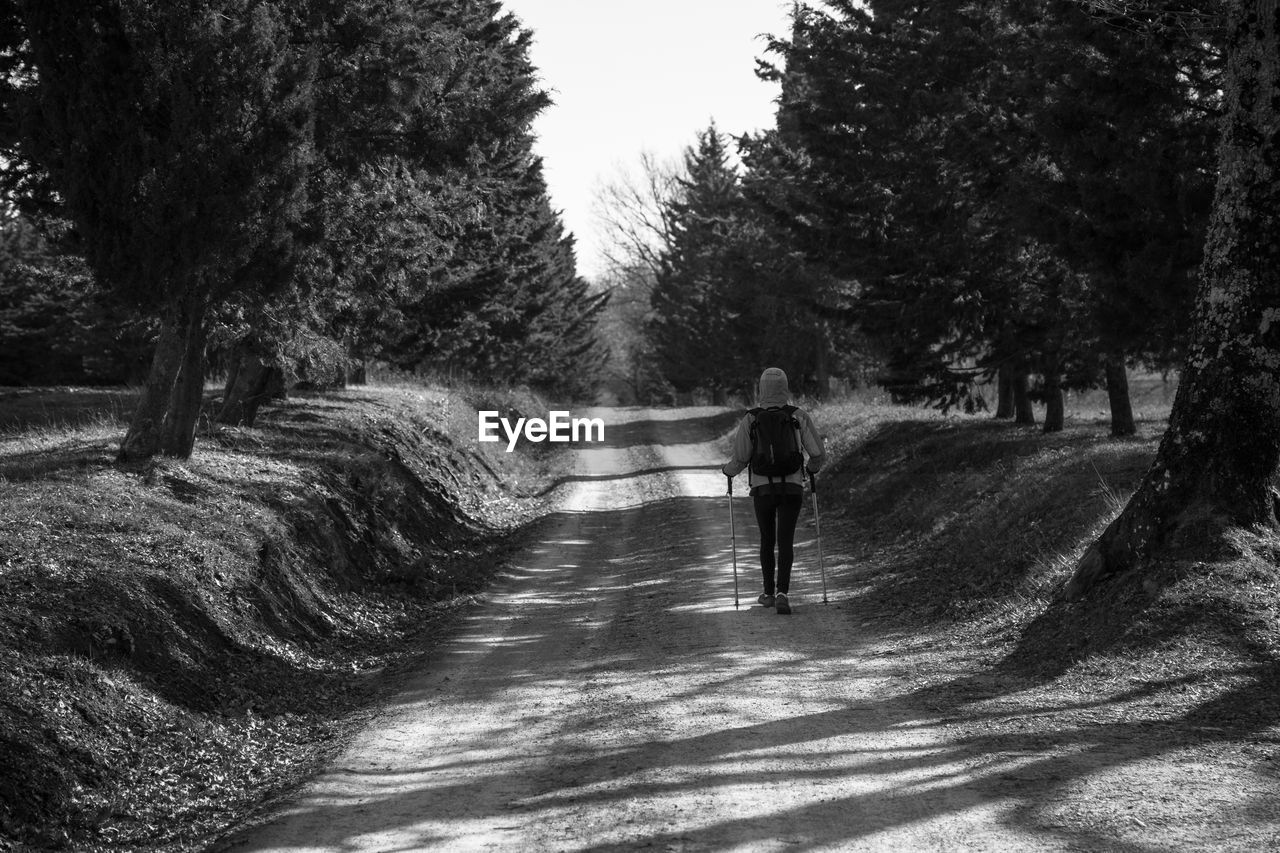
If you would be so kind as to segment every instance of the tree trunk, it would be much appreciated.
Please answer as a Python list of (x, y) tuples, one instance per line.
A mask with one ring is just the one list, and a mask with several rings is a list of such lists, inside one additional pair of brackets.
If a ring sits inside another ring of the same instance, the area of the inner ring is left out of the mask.
[(1003, 363), (999, 368), (997, 378), (997, 406), (995, 414), (996, 419), (1009, 419), (1014, 417), (1015, 410), (1014, 405), (1014, 393), (1013, 372), (1011, 366)]
[(357, 361), (353, 360), (351, 363), (347, 373), (347, 382), (351, 385), (362, 386), (367, 384), (368, 380), (368, 360), (362, 359)]
[(185, 356), (185, 338), (189, 323), (185, 321), (182, 309), (172, 305), (162, 316), (150, 370), (140, 399), (118, 453), (120, 462), (136, 462), (149, 459), (160, 452), (166, 415), (169, 409), (175, 384)]
[(1051, 366), (1045, 374), (1046, 413), (1043, 428), (1043, 433), (1050, 433), (1062, 431), (1064, 427), (1065, 415), (1065, 405), (1064, 394), (1061, 384), (1061, 378), (1057, 366)]
[(232, 352), (232, 365), (222, 405), (215, 419), (221, 423), (253, 427), (260, 406), (279, 392), (282, 385), (281, 371), (274, 361), (253, 338), (244, 338), (235, 345)]
[(1113, 353), (1106, 358), (1104, 365), (1111, 417), (1111, 435), (1119, 437), (1136, 434), (1136, 426), (1133, 416), (1123, 353)]
[(194, 448), (195, 435), (204, 396), (206, 327), (203, 317), (192, 318), (188, 326), (183, 361), (172, 392), (161, 443), (161, 452), (166, 455), (181, 458), (189, 458)]
[(1029, 373), (1023, 368), (1016, 368), (1012, 377), (1012, 389), (1016, 424), (1035, 425), (1036, 421), (1033, 406), (1029, 397)]
[(1280, 266), (1276, 257), (1276, 234), (1280, 232), (1280, 182), (1275, 179), (1275, 164), (1280, 163), (1280, 50), (1277, 0), (1254, 0), (1237, 4), (1232, 13), (1217, 186), (1193, 318), (1192, 337), (1169, 422), (1155, 460), (1129, 504), (1085, 553), (1063, 595), (1075, 600), (1105, 577), (1141, 566), (1159, 550), (1182, 542), (1218, 542), (1228, 526), (1277, 526), (1277, 505), (1269, 484), (1280, 460), (1280, 301)]

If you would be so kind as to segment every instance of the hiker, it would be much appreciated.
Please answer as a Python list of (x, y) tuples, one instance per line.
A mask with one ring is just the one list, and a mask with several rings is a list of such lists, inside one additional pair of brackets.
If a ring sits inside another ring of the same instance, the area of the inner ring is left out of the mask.
[[(765, 607), (774, 607), (779, 614), (789, 614), (791, 609), (788, 597), (795, 528), (801, 510), (806, 472), (816, 473), (821, 469), (825, 455), (824, 444), (807, 411), (791, 405), (787, 376), (781, 368), (771, 367), (761, 373), (757, 388), (757, 407), (750, 410), (738, 424), (732, 439), (732, 457), (721, 469), (730, 479), (750, 465), (749, 484), (760, 535), (760, 557), (764, 590), (757, 601)], [(804, 464), (801, 449), (809, 458)]]

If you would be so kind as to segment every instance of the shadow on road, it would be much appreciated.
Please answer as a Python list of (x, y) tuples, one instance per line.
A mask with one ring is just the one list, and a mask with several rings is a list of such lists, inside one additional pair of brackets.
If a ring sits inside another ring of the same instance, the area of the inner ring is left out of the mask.
[[(723, 849), (778, 838), (794, 849), (839, 848), (885, 833), (986, 806), (1001, 807), (1001, 829), (1048, 848), (1144, 852), (1165, 848), (1141, 829), (1072, 819), (1092, 778), (1118, 770), (1140, 777), (1142, 764), (1181, 749), (1241, 733), (1207, 729), (1200, 709), (1173, 719), (1133, 707), (1145, 689), (1122, 690), (1100, 699), (1041, 702), (1031, 712), (1048, 722), (1026, 732), (983, 729), (983, 723), (1028, 713), (1011, 698), (1032, 681), (948, 668), (948, 661), (904, 650), (914, 638), (888, 620), (858, 623), (866, 576), (828, 545), (834, 602), (819, 605), (813, 540), (797, 541), (796, 613), (788, 619), (753, 605), (759, 586), (754, 527), (738, 526), (738, 566), (742, 608), (734, 611), (729, 522), (725, 499), (679, 497), (621, 510), (557, 513), (545, 521), (543, 541), (507, 571), (503, 606), (518, 610), (520, 624), (546, 627), (495, 639), (480, 631), (489, 647), (505, 644), (504, 666), (491, 672), (478, 666), (457, 690), (469, 705), (481, 705), (519, 688), (572, 692), (583, 697), (582, 715), (548, 719), (532, 706), (491, 734), (495, 749), (477, 752), (474, 742), (453, 745), (445, 731), (429, 762), (389, 769), (339, 769), (346, 777), (370, 777), (369, 794), (347, 800), (327, 798), (303, 807), (321, 813), (331, 834), (301, 846), (347, 849), (359, 840), (341, 827), (414, 833), (404, 850), (449, 845), (453, 839), (416, 825), (422, 816), (466, 815), (468, 819), (535, 826), (595, 807), (589, 823), (650, 803), (656, 806), (762, 786), (779, 792), (776, 806), (752, 815), (717, 814), (711, 822), (671, 818), (620, 843), (563, 838), (560, 850), (632, 849), (639, 841), (654, 848)], [(1214, 818), (1252, 824), (1277, 820), (1275, 801), (1245, 789)], [(819, 710), (789, 715), (787, 692), (774, 692), (783, 671), (807, 687), (829, 686)], [(706, 713), (708, 697), (764, 696), (763, 720)], [(626, 723), (650, 735), (614, 744), (591, 737), (625, 709), (599, 698), (626, 697)], [(1222, 703), (1250, 700), (1275, 673), (1243, 673), (1239, 691), (1207, 699), (1201, 709), (1216, 715)], [(552, 725), (568, 733), (525, 754), (515, 765), (497, 746), (526, 739)], [(664, 732), (661, 721), (700, 714), (694, 735)], [(496, 610), (486, 606), (470, 617), (476, 626), (492, 625)], [(404, 705), (430, 702), (432, 694), (410, 690), (398, 699)], [(656, 681), (667, 685), (648, 699), (633, 699)], [(574, 659), (551, 666), (567, 647), (582, 650)], [(604, 599), (617, 618), (600, 619)], [(750, 518), (741, 497), (739, 519)], [(495, 801), (494, 790), (512, 793)]]

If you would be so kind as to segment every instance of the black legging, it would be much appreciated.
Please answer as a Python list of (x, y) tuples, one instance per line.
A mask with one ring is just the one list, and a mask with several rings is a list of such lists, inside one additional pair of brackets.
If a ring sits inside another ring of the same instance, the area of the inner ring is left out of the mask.
[[(793, 548), (795, 531), (802, 504), (802, 494), (765, 494), (753, 495), (754, 509), (760, 532), (760, 558), (764, 584), (764, 592), (769, 595), (789, 592), (789, 580), (793, 562)], [(778, 552), (776, 562), (777, 574), (775, 587), (775, 544)]]

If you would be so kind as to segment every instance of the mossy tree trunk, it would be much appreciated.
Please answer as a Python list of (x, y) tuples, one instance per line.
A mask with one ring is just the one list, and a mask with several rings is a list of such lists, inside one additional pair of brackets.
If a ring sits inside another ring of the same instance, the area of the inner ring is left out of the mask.
[(1105, 358), (1104, 367), (1111, 419), (1111, 435), (1119, 437), (1132, 435), (1137, 432), (1132, 409), (1124, 357), (1123, 353), (1112, 353)]
[(1219, 537), (1228, 526), (1277, 526), (1277, 507), (1269, 484), (1280, 460), (1280, 239), (1280, 144), (1280, 48), (1277, 0), (1247, 0), (1232, 7), (1218, 181), (1194, 312), (1192, 339), (1166, 431), (1153, 464), (1127, 506), (1083, 556), (1064, 592), (1068, 599), (1077, 599), (1104, 578), (1140, 566), (1184, 528), (1194, 524), (1197, 539)]

